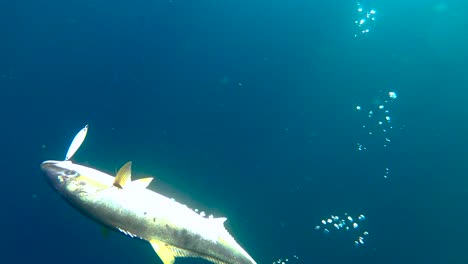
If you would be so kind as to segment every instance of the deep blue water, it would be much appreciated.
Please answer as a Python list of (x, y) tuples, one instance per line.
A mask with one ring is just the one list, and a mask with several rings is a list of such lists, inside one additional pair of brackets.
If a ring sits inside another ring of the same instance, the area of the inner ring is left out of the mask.
[[(86, 124), (90, 125), (89, 135), (73, 161), (113, 173), (128, 160), (132, 160), (134, 177), (155, 176), (151, 189), (217, 216), (228, 216), (226, 227), (259, 264), (289, 258), (291, 263), (467, 263), (468, 171), (468, 112), (466, 103), (468, 96), (468, 2), (462, 0), (406, 1), (362, 1), (359, 7), (355, 1), (201, 0), (115, 0), (43, 1), (20, 0), (0, 2), (0, 78), (2, 122), (2, 215), (2, 263), (161, 263), (147, 243), (114, 232), (103, 236), (100, 226), (77, 212), (46, 184), (38, 165), (44, 160), (63, 159), (71, 139)], [(334, 216), (346, 219), (345, 212), (360, 225), (347, 231), (326, 224), (330, 232), (325, 235), (321, 221)], [(359, 27), (360, 19), (372, 10), (376, 11)], [(206, 263), (198, 260), (181, 259), (175, 263)], [(361, 234), (366, 243), (355, 247), (354, 242)], [(361, 213), (367, 218), (363, 221), (356, 220)], [(390, 98), (388, 92), (396, 92), (397, 98)]]

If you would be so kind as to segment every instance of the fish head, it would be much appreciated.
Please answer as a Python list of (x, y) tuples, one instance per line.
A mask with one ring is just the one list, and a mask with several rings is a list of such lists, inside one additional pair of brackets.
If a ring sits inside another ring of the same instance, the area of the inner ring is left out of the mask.
[(48, 161), (44, 161), (41, 165), (41, 169), (44, 173), (48, 182), (59, 192), (67, 196), (67, 193), (91, 193), (111, 187), (113, 184), (114, 177), (95, 169), (74, 163), (70, 161), (56, 161), (50, 160)]
[(52, 160), (48, 161), (44, 161), (41, 165), (41, 169), (44, 173), (49, 184), (51, 184), (54, 188), (58, 190), (62, 190), (65, 185), (70, 181), (80, 176), (80, 172), (76, 170), (75, 165), (70, 161), (55, 161)]

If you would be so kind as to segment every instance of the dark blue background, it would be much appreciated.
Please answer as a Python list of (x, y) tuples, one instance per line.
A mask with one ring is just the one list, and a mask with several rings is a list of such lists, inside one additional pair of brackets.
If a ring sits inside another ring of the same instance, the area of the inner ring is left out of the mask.
[[(149, 244), (115, 233), (102, 235), (99, 226), (67, 205), (45, 182), (38, 166), (43, 160), (62, 159), (74, 134), (86, 124), (91, 125), (87, 139), (74, 160), (111, 173), (131, 159), (136, 177), (155, 176), (151, 189), (218, 216), (228, 216), (227, 228), (259, 263), (270, 263), (279, 258), (298, 256), (300, 263), (468, 263), (467, 151), (468, 25), (466, 1), (368, 1), (361, 4), (377, 9), (376, 21), (370, 33), (355, 38), (356, 3), (352, 1), (204, 0), (135, 0), (52, 0), (46, 1), (17, 0), (0, 2), (0, 63), (2, 166), (1, 200), (2, 258), (7, 263), (160, 263)], [(397, 90), (399, 97), (393, 105), (392, 120), (405, 129), (394, 133), (390, 150), (370, 145), (368, 151), (358, 151), (355, 144), (364, 137), (361, 126), (365, 119), (355, 113), (355, 105), (372, 103), (381, 91)], [(335, 232), (326, 235), (313, 229), (325, 216), (344, 213), (365, 214), (370, 236), (364, 247), (355, 248), (351, 237)], [(382, 178), (385, 167), (390, 169), (389, 179)], [(203, 263), (197, 260), (177, 260), (181, 263)]]

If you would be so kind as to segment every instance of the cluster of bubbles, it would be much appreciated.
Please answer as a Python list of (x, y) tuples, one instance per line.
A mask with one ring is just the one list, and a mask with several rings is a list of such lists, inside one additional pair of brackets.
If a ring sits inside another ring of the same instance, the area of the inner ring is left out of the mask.
[(277, 260), (273, 261), (273, 263), (271, 264), (290, 264), (297, 263), (297, 260), (299, 260), (299, 257), (295, 255), (294, 255), (290, 258), (281, 258)]
[(341, 217), (336, 215), (332, 215), (329, 217), (321, 220), (321, 224), (315, 226), (315, 230), (321, 231), (325, 234), (328, 234), (332, 232), (341, 232), (339, 231), (347, 232), (356, 237), (354, 241), (354, 246), (359, 246), (364, 245), (365, 241), (369, 235), (369, 232), (365, 230), (361, 232), (362, 226), (367, 218), (361, 213), (356, 219), (346, 213)]
[(385, 168), (384, 178), (387, 179), (390, 172), (389, 168), (387, 168), (389, 167)]
[[(380, 95), (368, 106), (356, 105), (355, 110), (363, 117), (363, 122), (361, 126), (363, 136), (359, 140), (356, 145), (358, 151), (366, 151), (370, 147), (379, 148), (383, 148), (384, 150), (388, 150), (392, 141), (393, 130), (395, 130), (394, 123), (392, 119), (392, 105), (398, 97), (397, 93), (393, 91), (386, 92), (380, 91)], [(390, 170), (387, 166), (384, 171), (384, 178), (388, 178)], [(403, 130), (403, 127), (399, 128)]]
[(357, 16), (355, 21), (354, 22), (357, 28), (357, 31), (354, 36), (355, 37), (361, 36), (368, 33), (374, 25), (376, 19), (375, 17), (376, 13), (375, 9), (371, 9), (365, 10), (361, 4), (360, 2), (356, 2), (356, 6)]
[[(391, 142), (390, 134), (391, 135), (390, 131), (394, 128), (392, 124), (391, 111), (391, 103), (398, 98), (396, 92), (391, 91), (386, 95), (380, 96), (369, 109), (365, 109), (363, 106), (357, 105), (355, 109), (359, 112), (366, 116), (366, 120), (362, 126), (362, 127), (370, 137), (378, 137), (381, 142), (383, 147), (387, 149)], [(359, 151), (367, 150), (367, 146), (362, 143), (358, 142), (357, 147)]]

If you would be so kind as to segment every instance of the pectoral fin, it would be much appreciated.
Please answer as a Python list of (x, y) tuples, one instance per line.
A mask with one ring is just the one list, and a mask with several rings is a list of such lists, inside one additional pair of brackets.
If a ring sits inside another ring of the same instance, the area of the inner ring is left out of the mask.
[(128, 162), (120, 168), (116, 175), (114, 180), (113, 185), (119, 188), (123, 188), (125, 185), (126, 184), (131, 181), (131, 168), (132, 162), (130, 161)]
[(155, 251), (161, 259), (164, 264), (173, 264), (176, 257), (185, 257), (202, 258), (215, 264), (228, 264), (214, 257), (199, 254), (191, 251), (176, 247), (158, 240), (151, 240), (150, 243)]
[(151, 240), (150, 243), (157, 254), (160, 258), (164, 264), (172, 264), (175, 262), (175, 258), (174, 254), (170, 248), (164, 243), (158, 240)]

